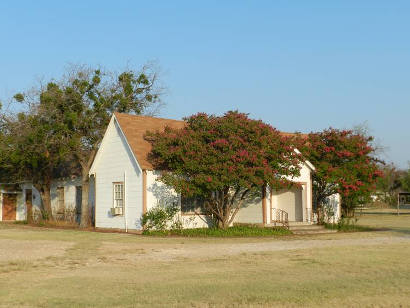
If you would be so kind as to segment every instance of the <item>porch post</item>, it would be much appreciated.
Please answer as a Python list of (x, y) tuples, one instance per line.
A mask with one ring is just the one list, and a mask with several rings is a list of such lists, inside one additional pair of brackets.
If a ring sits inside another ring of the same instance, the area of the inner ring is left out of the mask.
[(267, 210), (266, 189), (267, 187), (265, 183), (262, 188), (262, 202), (263, 220), (263, 225), (266, 225), (267, 223), (267, 214), (266, 210)]
[(302, 198), (303, 216), (303, 222), (309, 222), (309, 211), (308, 206), (309, 202), (308, 195), (308, 184), (307, 182), (303, 185), (302, 186), (302, 190), (303, 194)]

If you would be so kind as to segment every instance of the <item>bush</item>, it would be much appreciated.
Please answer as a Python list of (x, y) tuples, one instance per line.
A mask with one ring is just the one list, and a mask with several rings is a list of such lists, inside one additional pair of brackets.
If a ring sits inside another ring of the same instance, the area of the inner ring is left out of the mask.
[(361, 226), (360, 226), (356, 224), (358, 220), (357, 218), (343, 218), (336, 224), (326, 223), (325, 226), (326, 228), (334, 230), (336, 229), (340, 232), (355, 232), (372, 231), (373, 229), (369, 227)]
[(24, 225), (28, 224), (28, 221), (27, 220), (23, 220), (21, 221), (14, 221), (14, 224)]
[(48, 221), (50, 219), (50, 215), (47, 211), (43, 210), (41, 210), (41, 219), (45, 221)]
[(179, 208), (177, 205), (167, 206), (163, 206), (159, 205), (146, 212), (142, 217), (141, 222), (144, 230), (153, 231), (151, 230), (160, 231), (164, 231), (168, 229), (182, 229), (182, 224), (179, 219), (175, 219), (176, 214), (179, 212)]
[(185, 229), (163, 230), (146, 230), (142, 233), (145, 235), (158, 236), (174, 236), (197, 237), (257, 237), (274, 236), (289, 235), (293, 233), (287, 229), (283, 227), (268, 227), (246, 226), (234, 226), (226, 229), (214, 228), (203, 228)]

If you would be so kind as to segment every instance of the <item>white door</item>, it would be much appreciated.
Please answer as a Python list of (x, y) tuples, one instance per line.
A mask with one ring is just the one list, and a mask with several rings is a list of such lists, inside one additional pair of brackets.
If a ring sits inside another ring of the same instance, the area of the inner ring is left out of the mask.
[(303, 221), (303, 196), (301, 187), (296, 187), (289, 190), (281, 190), (276, 193), (276, 200), (277, 204), (274, 205), (275, 208), (279, 208), (287, 212), (289, 221)]

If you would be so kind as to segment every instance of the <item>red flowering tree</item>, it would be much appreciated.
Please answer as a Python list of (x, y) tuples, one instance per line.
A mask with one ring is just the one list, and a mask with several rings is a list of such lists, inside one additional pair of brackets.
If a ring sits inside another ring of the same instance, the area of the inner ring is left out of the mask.
[(291, 139), (283, 136), (277, 130), (261, 121), (251, 119), (245, 114), (234, 111), (230, 111), (220, 117), (201, 113), (186, 118), (186, 127), (178, 130), (166, 128), (164, 132), (148, 133), (146, 137), (153, 145), (150, 160), (156, 169), (164, 171), (160, 180), (186, 196), (200, 196), (205, 200), (204, 209), (206, 213), (214, 218), (217, 227), (224, 228), (229, 226), (246, 199), (252, 198), (254, 192), (260, 192), (263, 186), (268, 185), (276, 188), (293, 185), (288, 179), (299, 175), (300, 171), (299, 165), (301, 157), (294, 150)]
[(367, 200), (375, 189), (375, 185), (378, 178), (382, 176), (382, 172), (378, 169), (378, 160), (374, 157), (375, 149), (372, 145), (373, 138), (351, 130), (341, 130), (330, 128), (320, 132), (314, 133), (310, 133), (304, 143), (303, 152), (306, 157), (316, 168), (316, 172), (313, 173), (313, 195), (315, 208), (320, 210), (322, 207), (326, 198), (335, 193), (340, 193), (342, 197), (342, 208), (345, 215), (350, 215), (354, 206)]

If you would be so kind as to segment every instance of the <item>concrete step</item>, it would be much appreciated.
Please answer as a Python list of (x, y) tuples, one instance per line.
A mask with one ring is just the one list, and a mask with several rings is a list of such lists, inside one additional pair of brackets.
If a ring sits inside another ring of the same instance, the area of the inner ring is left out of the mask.
[(293, 234), (300, 234), (298, 235), (307, 234), (319, 234), (334, 233), (338, 231), (336, 230), (326, 229), (323, 225), (311, 224), (290, 224), (289, 229), (289, 230), (293, 232)]
[(323, 228), (325, 229), (315, 230), (291, 230), (293, 234), (300, 235), (310, 235), (323, 234), (336, 233), (337, 231), (338, 230), (327, 229)]
[(324, 230), (325, 228), (324, 226), (320, 225), (302, 225), (298, 226), (294, 225), (290, 225), (289, 228), (289, 229), (293, 231), (294, 229), (295, 231), (298, 230), (302, 231), (305, 230), (309, 231), (318, 230)]
[(289, 225), (295, 226), (308, 225), (315, 225), (315, 223), (311, 222), (305, 222), (293, 221), (289, 221)]

